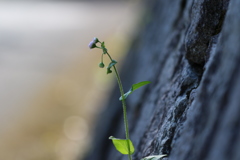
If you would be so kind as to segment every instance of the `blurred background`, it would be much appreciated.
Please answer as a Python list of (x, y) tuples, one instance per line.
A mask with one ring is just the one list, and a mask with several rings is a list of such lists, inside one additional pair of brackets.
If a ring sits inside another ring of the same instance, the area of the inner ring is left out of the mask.
[[(80, 159), (90, 147), (92, 130), (97, 115), (101, 109), (114, 82), (114, 75), (106, 75), (106, 69), (98, 69), (98, 63), (100, 62), (101, 50), (89, 50), (88, 45), (93, 37), (97, 37), (106, 43), (107, 48), (114, 58), (120, 62), (123, 59), (131, 41), (131, 37), (136, 33), (137, 25), (144, 10), (139, 0), (137, 1), (113, 1), (84, 1), (54, 0), (50, 1), (32, 0), (25, 1), (17, 0), (1, 0), (0, 5), (0, 122), (0, 160), (73, 160)], [(121, 66), (121, 62), (117, 65)]]

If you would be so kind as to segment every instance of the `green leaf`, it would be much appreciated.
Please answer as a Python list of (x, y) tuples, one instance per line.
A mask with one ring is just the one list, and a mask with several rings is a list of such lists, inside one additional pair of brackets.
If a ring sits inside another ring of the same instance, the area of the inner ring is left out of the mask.
[(112, 72), (111, 68), (118, 62), (114, 60), (112, 60), (109, 64), (107, 68), (107, 74), (112, 73)]
[[(126, 93), (125, 93), (123, 97), (124, 97), (125, 100), (131, 93), (132, 95), (132, 92), (145, 85), (151, 83), (150, 81), (143, 81), (136, 84), (133, 84), (129, 91)], [(122, 100), (122, 96), (118, 99), (121, 101)]]
[(141, 159), (142, 160), (157, 160), (161, 158), (168, 156), (166, 155), (151, 155), (153, 156), (149, 156)]
[(112, 136), (110, 136), (109, 139), (111, 139), (117, 151), (118, 151), (122, 154), (129, 154), (129, 151), (128, 144), (130, 148), (130, 154), (133, 154), (134, 152), (134, 147), (132, 141), (128, 139), (118, 139)]
[(112, 72), (111, 68), (107, 68), (107, 74), (113, 73)]
[(152, 82), (149, 81), (143, 81), (136, 84), (133, 84), (131, 90), (132, 92), (141, 87)]
[(114, 60), (112, 60), (109, 65), (108, 67), (110, 68), (116, 64), (118, 62)]

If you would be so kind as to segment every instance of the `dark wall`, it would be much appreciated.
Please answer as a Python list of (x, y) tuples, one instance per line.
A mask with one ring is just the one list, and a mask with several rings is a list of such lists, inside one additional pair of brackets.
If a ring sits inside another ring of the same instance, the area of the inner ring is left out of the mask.
[[(127, 56), (121, 74), (122, 80), (126, 90), (134, 83), (145, 80), (151, 80), (151, 84), (131, 95), (127, 100), (130, 131), (130, 135), (136, 149), (133, 159), (138, 160), (145, 156), (159, 154), (168, 154), (169, 156), (164, 159), (175, 160), (240, 160), (240, 125), (240, 16), (239, 12), (240, 4), (240, 0), (154, 0), (146, 2), (147, 12), (143, 19), (144, 26), (139, 34), (133, 41), (132, 47)], [(92, 152), (89, 153), (87, 160), (127, 160), (127, 156), (123, 156), (116, 151), (108, 137), (112, 135), (120, 138), (124, 138), (124, 129), (121, 104), (118, 100), (119, 94), (116, 87), (112, 93), (105, 111), (99, 116), (99, 123), (96, 130), (96, 140)]]

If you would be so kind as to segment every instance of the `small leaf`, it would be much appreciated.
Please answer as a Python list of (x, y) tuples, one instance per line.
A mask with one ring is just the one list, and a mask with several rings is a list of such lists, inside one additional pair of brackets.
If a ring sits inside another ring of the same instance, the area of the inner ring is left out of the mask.
[[(132, 95), (132, 92), (141, 87), (152, 82), (148, 81), (143, 81), (136, 84), (133, 84), (129, 91), (126, 93), (125, 93), (123, 97), (124, 97), (125, 100), (131, 93)], [(120, 97), (119, 99), (121, 102), (122, 98), (122, 97)]]
[(118, 62), (114, 60), (112, 60), (109, 65), (108, 67), (110, 67), (110, 68), (116, 64)]
[(136, 84), (133, 84), (131, 90), (132, 91), (134, 91), (139, 88), (147, 84), (152, 83), (149, 81), (143, 81)]
[(130, 154), (133, 154), (134, 152), (134, 147), (132, 141), (128, 139), (118, 139), (112, 136), (110, 136), (109, 139), (111, 139), (117, 151), (118, 151), (122, 154), (129, 154), (129, 151), (128, 144), (130, 148)]
[(166, 155), (151, 155), (153, 156), (149, 156), (141, 159), (142, 160), (157, 160), (161, 158), (168, 156)]
[(107, 68), (107, 74), (113, 73), (112, 72), (111, 68)]
[(107, 74), (112, 73), (112, 69), (111, 71), (112, 66), (113, 66), (118, 62), (114, 60), (112, 60), (109, 64), (107, 68)]

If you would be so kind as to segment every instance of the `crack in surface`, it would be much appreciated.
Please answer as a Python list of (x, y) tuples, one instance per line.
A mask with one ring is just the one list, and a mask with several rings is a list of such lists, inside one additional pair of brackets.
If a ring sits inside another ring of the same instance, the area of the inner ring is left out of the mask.
[[(197, 38), (190, 35), (199, 35), (201, 41), (206, 42), (207, 45), (205, 46), (201, 43), (196, 43), (196, 47), (192, 51), (192, 53), (202, 49), (206, 51), (205, 54), (197, 55), (201, 57), (197, 59), (200, 63), (196, 63), (190, 59), (189, 59), (188, 55), (185, 57), (189, 60), (189, 64), (186, 63), (183, 58), (179, 57), (180, 58), (177, 63), (179, 65), (174, 70), (174, 75), (170, 78), (179, 80), (173, 81), (170, 88), (179, 88), (178, 92), (173, 94), (171, 90), (164, 92), (164, 96), (163, 102), (158, 102), (158, 106), (162, 107), (162, 109), (158, 109), (157, 112), (152, 119), (151, 124), (145, 134), (143, 139), (148, 139), (150, 141), (150, 145), (144, 149), (144, 155), (157, 154), (170, 154), (171, 152), (173, 139), (179, 137), (179, 129), (176, 133), (176, 128), (179, 128), (186, 118), (186, 111), (191, 105), (194, 99), (194, 95), (192, 95), (192, 91), (195, 92), (199, 85), (204, 71), (204, 65), (208, 59), (210, 55), (210, 53), (215, 52), (214, 47), (216, 47), (217, 40), (222, 26), (226, 11), (223, 5), (223, 1), (219, 2), (219, 8), (215, 8), (217, 12), (221, 12), (220, 17), (208, 9), (211, 9), (205, 5), (209, 5), (207, 1), (202, 1), (201, 3), (195, 2), (193, 8), (198, 5), (203, 6), (206, 12), (212, 14), (212, 18), (219, 20), (217, 24), (211, 22), (211, 18), (205, 19), (206, 14), (201, 15), (199, 19), (197, 19), (197, 23), (195, 18), (193, 23), (198, 25), (196, 27), (192, 26), (188, 29), (188, 33), (186, 39)], [(168, 102), (174, 97), (175, 97), (175, 102)], [(201, 27), (203, 27), (205, 32), (203, 35)], [(164, 119), (164, 122), (160, 122), (159, 119)], [(189, 53), (189, 49), (187, 45), (187, 54)], [(182, 50), (181, 53), (185, 53), (185, 50)], [(166, 114), (168, 117), (163, 118)], [(180, 73), (185, 71), (188, 73)], [(180, 80), (181, 84), (177, 84)], [(206, 26), (203, 26), (203, 21)], [(204, 63), (200, 60), (203, 59)], [(200, 49), (198, 45), (201, 45)], [(144, 141), (140, 142), (144, 144)], [(222, 9), (218, 10), (222, 7)], [(217, 27), (217, 31), (215, 30)]]

